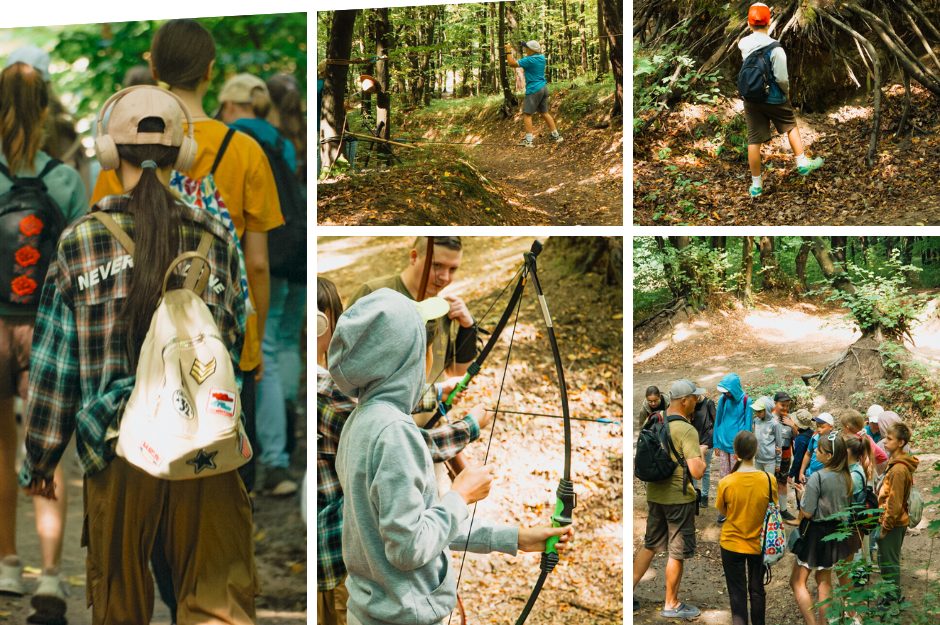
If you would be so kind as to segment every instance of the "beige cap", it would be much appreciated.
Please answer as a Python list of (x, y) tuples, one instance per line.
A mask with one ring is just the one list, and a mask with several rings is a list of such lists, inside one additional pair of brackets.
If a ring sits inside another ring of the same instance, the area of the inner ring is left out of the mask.
[[(122, 97), (112, 106), (105, 133), (111, 137), (116, 145), (149, 145), (180, 146), (185, 133), (183, 123), (184, 114), (178, 101), (173, 95), (157, 87), (132, 89)], [(165, 124), (165, 129), (162, 133), (156, 132), (140, 133), (137, 128), (141, 120), (152, 117), (161, 118)]]
[(234, 76), (226, 81), (218, 97), (219, 102), (231, 101), (237, 103), (249, 103), (251, 100), (251, 93), (256, 88), (260, 88), (266, 96), (270, 97), (267, 86), (263, 80), (251, 74), (244, 73)]

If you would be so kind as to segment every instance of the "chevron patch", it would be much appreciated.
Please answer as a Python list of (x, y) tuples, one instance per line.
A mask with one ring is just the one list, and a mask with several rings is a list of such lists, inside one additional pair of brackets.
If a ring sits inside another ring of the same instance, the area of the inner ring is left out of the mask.
[(214, 358), (207, 363), (202, 363), (196, 358), (189, 374), (200, 384), (204, 383), (216, 370), (216, 359)]

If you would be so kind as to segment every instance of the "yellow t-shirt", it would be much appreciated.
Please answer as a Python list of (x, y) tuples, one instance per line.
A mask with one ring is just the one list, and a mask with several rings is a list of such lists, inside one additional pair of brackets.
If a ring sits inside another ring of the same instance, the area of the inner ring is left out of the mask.
[(716, 503), (716, 508), (726, 507), (726, 520), (723, 525), (720, 540), (720, 546), (729, 551), (745, 554), (761, 554), (760, 537), (767, 508), (771, 500), (777, 502), (777, 482), (772, 474), (761, 471), (743, 472), (739, 470), (720, 480), (718, 487)]
[[(240, 240), (246, 230), (253, 232), (266, 232), (283, 224), (276, 185), (270, 165), (262, 149), (255, 140), (243, 133), (235, 133), (230, 142), (214, 175), (214, 179), (229, 212)], [(194, 121), (194, 137), (198, 146), (197, 156), (193, 167), (184, 174), (196, 180), (209, 174), (223, 140), (228, 130), (228, 126), (216, 120)], [(261, 358), (261, 340), (257, 333), (256, 319), (253, 314), (246, 322), (245, 343), (241, 358), (240, 366), (243, 371), (250, 371), (259, 365)], [(92, 206), (101, 198), (125, 192), (115, 171), (102, 171), (98, 178), (91, 201)], [(249, 286), (249, 296), (254, 300)]]

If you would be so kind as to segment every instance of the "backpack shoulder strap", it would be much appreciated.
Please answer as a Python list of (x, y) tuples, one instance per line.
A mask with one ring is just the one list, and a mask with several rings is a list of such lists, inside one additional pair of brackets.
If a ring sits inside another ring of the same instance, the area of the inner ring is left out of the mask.
[(7, 166), (0, 162), (0, 173), (9, 180), (13, 181), (17, 178), (12, 175)]
[(36, 178), (41, 180), (56, 167), (63, 164), (63, 162), (55, 158), (51, 158), (40, 173)]
[(89, 216), (96, 219), (102, 223), (106, 228), (121, 244), (133, 259), (135, 246), (131, 238), (117, 223), (110, 215), (105, 212), (99, 210), (88, 214)]
[(229, 128), (220, 146), (210, 171), (210, 175), (214, 175), (231, 140), (232, 136), (236, 133), (236, 129), (232, 128)]
[(198, 255), (194, 260), (184, 283), (184, 288), (192, 291), (201, 297), (208, 282), (211, 271), (209, 270), (208, 261), (208, 253), (211, 248), (213, 236), (210, 232), (204, 230), (196, 254)]

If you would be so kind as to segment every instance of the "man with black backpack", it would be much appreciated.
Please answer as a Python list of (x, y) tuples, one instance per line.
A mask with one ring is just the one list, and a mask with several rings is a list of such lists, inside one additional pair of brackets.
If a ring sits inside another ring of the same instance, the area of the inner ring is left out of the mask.
[[(695, 409), (698, 397), (707, 392), (685, 379), (673, 383), (670, 392), (671, 401), (664, 415), (653, 412), (642, 430), (637, 444), (635, 473), (639, 479), (647, 482), (648, 517), (644, 545), (637, 553), (633, 568), (633, 589), (648, 570), (656, 553), (668, 550), (669, 557), (666, 568), (666, 597), (662, 616), (666, 618), (696, 618), (701, 614), (698, 609), (679, 601), (678, 591), (683, 571), (684, 560), (693, 556), (695, 551), (695, 517), (698, 512), (698, 497), (691, 479), (701, 479), (706, 468), (702, 457), (707, 446), (699, 444), (699, 435), (689, 420)], [(638, 601), (634, 599), (634, 611), (639, 609)]]
[(779, 42), (771, 38), (768, 34), (771, 16), (769, 7), (762, 3), (756, 3), (749, 8), (748, 21), (752, 34), (742, 39), (739, 45), (744, 61), (738, 77), (739, 94), (744, 102), (744, 111), (748, 132), (748, 155), (752, 178), (750, 197), (755, 199), (763, 193), (760, 146), (774, 137), (769, 129), (771, 121), (779, 134), (786, 133), (796, 157), (797, 171), (804, 176), (821, 167), (823, 163), (822, 158), (808, 159), (805, 154), (790, 97), (786, 55)]

